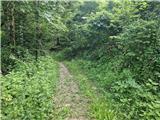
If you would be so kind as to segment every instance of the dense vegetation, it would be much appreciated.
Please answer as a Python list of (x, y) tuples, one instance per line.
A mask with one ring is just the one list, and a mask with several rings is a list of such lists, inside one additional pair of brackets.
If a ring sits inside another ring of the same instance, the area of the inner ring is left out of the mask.
[[(48, 98), (52, 96), (54, 88), (53, 85), (57, 78), (57, 63), (51, 59), (66, 60), (70, 61), (67, 66), (74, 72), (81, 71), (85, 76), (87, 80), (95, 84), (99, 92), (103, 96), (103, 100), (92, 105), (93, 108), (91, 112), (96, 120), (117, 119), (119, 115), (122, 119), (133, 120), (159, 120), (160, 116), (160, 26), (160, 2), (156, 1), (141, 1), (117, 0), (107, 1), (103, 0), (97, 1), (76, 1), (49, 1), (43, 2), (37, 1), (33, 2), (23, 1), (2, 1), (1, 23), (2, 63), (2, 116), (6, 119), (49, 119), (52, 105)], [(114, 112), (106, 113), (107, 103), (111, 103), (110, 107), (119, 113)], [(46, 54), (52, 56), (54, 52), (54, 57), (46, 57)], [(109, 113), (112, 117), (107, 117)], [(18, 100), (22, 100), (20, 104)]]
[(40, 57), (38, 61), (34, 61), (34, 60), (27, 62), (17, 61), (16, 68), (11, 73), (6, 75), (7, 76), (2, 77), (2, 92), (3, 92), (1, 97), (2, 101), (2, 116), (3, 120), (19, 119), (19, 120), (23, 119), (27, 119), (38, 120), (36, 119), (42, 120), (46, 119), (50, 119), (54, 116), (52, 116), (54, 108), (53, 103), (51, 100), (54, 94), (54, 90), (55, 88), (56, 82), (58, 79), (58, 68), (57, 64), (53, 59), (53, 58), (45, 56), (46, 57)]

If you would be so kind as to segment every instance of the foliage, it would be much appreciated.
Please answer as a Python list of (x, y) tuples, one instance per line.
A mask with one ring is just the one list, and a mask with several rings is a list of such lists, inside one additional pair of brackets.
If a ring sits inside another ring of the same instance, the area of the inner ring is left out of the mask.
[(52, 102), (53, 92), (54, 92), (55, 84), (58, 78), (58, 69), (57, 64), (51, 57), (48, 56), (42, 57), (35, 63), (37, 61), (33, 60), (27, 63), (17, 59), (16, 62), (18, 62), (17, 65), (16, 69), (15, 69), (7, 75), (2, 77), (2, 82), (1, 80), (2, 86), (2, 95), (1, 100), (2, 106), (2, 119), (6, 119), (10, 120), (15, 119), (38, 119), (42, 120), (47, 119), (51, 119), (52, 117), (52, 113), (54, 106)]
[(156, 21), (147, 21), (139, 20), (129, 25), (122, 34), (120, 38), (121, 41), (123, 41), (123, 47), (124, 45), (123, 52), (124, 60), (122, 64), (124, 65), (121, 67), (130, 68), (136, 75), (137, 73), (137, 77), (135, 74), (136, 79), (140, 81), (138, 82), (146, 82), (144, 81), (148, 79), (152, 79), (157, 82), (158, 82), (158, 76), (154, 73), (157, 73), (159, 68), (159, 53), (158, 53), (160, 46), (158, 38), (160, 34), (159, 34), (157, 30), (158, 26), (156, 25), (158, 25)]
[(136, 83), (134, 79), (129, 79), (131, 80), (120, 81), (116, 82), (113, 86), (112, 90), (115, 97), (114, 99), (120, 103), (120, 107), (121, 107), (123, 111), (127, 113), (124, 117), (128, 119), (138, 119), (143, 118), (141, 119), (149, 120), (155, 118), (153, 119), (158, 119), (160, 116), (159, 112), (160, 108), (159, 99), (160, 96), (158, 95), (152, 94), (152, 93), (148, 87), (149, 86), (150, 86), (152, 90), (152, 88), (156, 89), (158, 88), (158, 84), (157, 84), (152, 81), (145, 83), (148, 85), (140, 86), (140, 85)]

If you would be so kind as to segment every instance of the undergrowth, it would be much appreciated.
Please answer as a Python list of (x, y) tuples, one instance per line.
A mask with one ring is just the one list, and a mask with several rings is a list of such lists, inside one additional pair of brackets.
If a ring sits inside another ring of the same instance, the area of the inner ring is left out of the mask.
[(2, 77), (1, 81), (2, 85), (2, 95), (1, 99), (2, 107), (1, 105), (2, 112), (1, 114), (2, 120), (14, 120), (12, 119), (21, 120), (49, 120), (53, 117), (52, 113), (54, 109), (53, 101), (53, 97), (55, 86), (55, 84), (58, 78), (58, 66), (56, 62), (52, 57), (49, 56), (39, 57), (38, 61), (36, 61), (32, 59), (30, 61), (26, 62), (21, 61), (15, 58), (14, 58), (16, 62), (17, 62), (16, 67), (13, 71), (6, 75)]

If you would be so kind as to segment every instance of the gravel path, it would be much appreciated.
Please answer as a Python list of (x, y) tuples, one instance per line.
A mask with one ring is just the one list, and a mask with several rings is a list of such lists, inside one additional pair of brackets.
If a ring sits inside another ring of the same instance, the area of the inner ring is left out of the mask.
[(70, 111), (66, 119), (64, 120), (88, 120), (87, 113), (88, 104), (88, 100), (80, 93), (78, 84), (76, 82), (73, 78), (71, 74), (70, 74), (68, 70), (63, 63), (59, 63), (60, 69), (60, 77), (59, 82), (57, 86), (56, 94), (54, 100), (55, 105), (56, 107), (56, 111), (60, 111), (65, 108), (66, 108)]

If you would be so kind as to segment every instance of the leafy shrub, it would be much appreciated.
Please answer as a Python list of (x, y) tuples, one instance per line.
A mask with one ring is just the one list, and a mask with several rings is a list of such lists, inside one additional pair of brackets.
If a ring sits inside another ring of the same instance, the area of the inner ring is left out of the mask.
[(21, 60), (15, 61), (19, 62), (17, 65), (16, 69), (5, 76), (2, 76), (2, 95), (1, 99), (2, 107), (2, 118), (3, 120), (8, 119), (6, 120), (19, 119), (27, 119), (38, 120), (36, 119), (42, 120), (47, 119), (51, 119), (51, 114), (54, 106), (53, 105), (52, 100), (55, 83), (58, 77), (57, 64), (51, 57), (45, 56), (46, 57), (42, 57), (37, 61), (32, 60), (28, 63), (20, 61)]
[(158, 26), (157, 27), (158, 23), (155, 21), (149, 21), (139, 20), (129, 25), (126, 29), (121, 35), (120, 40), (123, 41), (123, 47), (124, 45), (123, 54), (123, 66), (121, 67), (129, 68), (135, 73), (135, 77), (138, 82), (145, 82), (148, 78), (152, 79), (156, 82), (158, 82), (157, 74), (156, 76), (155, 73), (157, 73), (159, 68), (159, 61), (158, 63), (159, 57), (158, 53), (160, 46), (159, 41), (158, 36), (159, 38), (159, 34), (157, 30)]
[(160, 110), (159, 95), (156, 95), (151, 92), (149, 92), (150, 90), (149, 86), (156, 89), (158, 88), (158, 84), (157, 84), (152, 81), (148, 82), (147, 85), (141, 86), (137, 83), (136, 83), (134, 79), (130, 77), (130, 78), (127, 79), (122, 81), (115, 82), (112, 88), (112, 92), (114, 100), (117, 101), (121, 108), (122, 112), (126, 113), (127, 114), (123, 114), (125, 118), (130, 119), (146, 119), (144, 120), (156, 119), (156, 120), (160, 117), (159, 110)]

